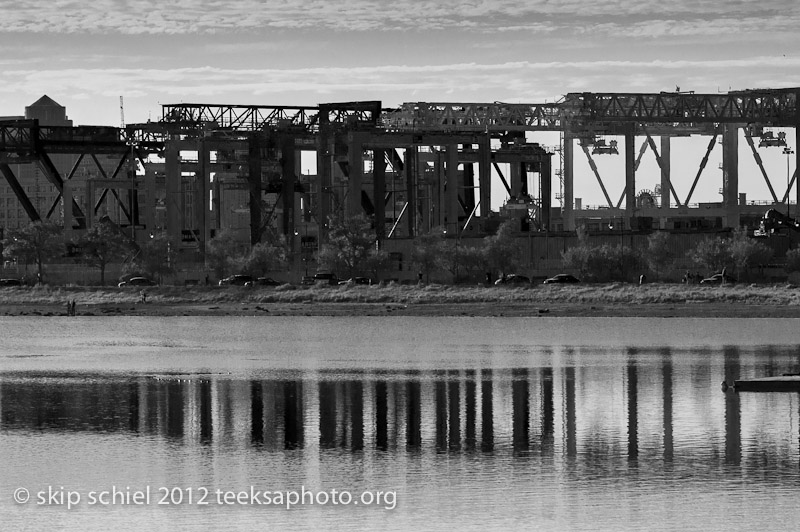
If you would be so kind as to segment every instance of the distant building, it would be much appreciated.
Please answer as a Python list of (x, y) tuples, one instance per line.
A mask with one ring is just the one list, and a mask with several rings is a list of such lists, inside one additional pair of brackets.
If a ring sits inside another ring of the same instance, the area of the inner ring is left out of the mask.
[[(63, 221), (63, 204), (55, 185), (51, 183), (37, 163), (9, 165), (32, 204), (41, 218), (59, 222)], [(72, 120), (68, 118), (65, 107), (59, 104), (47, 95), (43, 96), (25, 108), (25, 116), (16, 116), (0, 117), (1, 120), (37, 119), (41, 126), (73, 126)], [(6, 228), (13, 229), (27, 225), (31, 220), (13, 191), (5, 179), (0, 178), (0, 229)], [(85, 208), (85, 186), (87, 178), (103, 177), (91, 156), (82, 159), (77, 167), (70, 182), (74, 197), (81, 208)], [(63, 179), (66, 179), (78, 160), (78, 155), (59, 155), (55, 154), (50, 157)], [(98, 211), (98, 215), (108, 214), (114, 220), (121, 220), (120, 216), (124, 217), (114, 199), (108, 198)], [(113, 172), (115, 162), (106, 156), (98, 156), (98, 160), (107, 174)]]

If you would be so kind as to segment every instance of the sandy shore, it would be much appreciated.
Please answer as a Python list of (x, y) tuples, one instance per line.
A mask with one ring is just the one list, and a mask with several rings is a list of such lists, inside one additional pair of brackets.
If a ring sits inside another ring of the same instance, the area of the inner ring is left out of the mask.
[[(517, 304), (504, 302), (447, 304), (351, 303), (323, 303), (319, 302), (299, 303), (221, 303), (207, 304), (185, 303), (174, 304), (154, 302), (149, 303), (119, 304), (114, 303), (80, 304), (76, 305), (76, 317), (97, 316), (345, 316), (488, 316), (503, 317), (651, 317), (671, 318), (680, 317), (705, 318), (800, 318), (800, 307), (751, 304), (709, 303), (659, 304), (639, 304), (597, 303), (593, 304), (549, 303), (545, 305)], [(51, 304), (5, 304), (0, 307), (0, 315), (11, 316), (67, 316), (66, 306)]]
[(790, 284), (711, 286), (649, 283), (641, 286), (621, 283), (587, 284), (577, 286), (547, 286), (516, 288), (502, 288), (481, 286), (419, 285), (403, 285), (339, 287), (297, 287), (289, 285), (272, 288), (150, 286), (145, 290), (146, 302), (141, 302), (142, 290), (111, 287), (41, 287), (0, 289), (0, 316), (67, 316), (67, 301), (76, 301), (76, 317), (100, 316), (411, 316), (626, 317), (673, 317), (800, 318), (800, 288)]

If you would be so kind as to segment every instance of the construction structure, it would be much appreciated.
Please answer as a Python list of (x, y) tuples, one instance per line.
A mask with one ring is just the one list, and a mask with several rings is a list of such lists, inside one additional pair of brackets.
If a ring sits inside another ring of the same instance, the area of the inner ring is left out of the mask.
[[(558, 102), (538, 104), (416, 102), (385, 110), (378, 101), (350, 102), (291, 107), (194, 104), (167, 104), (158, 123), (126, 124), (122, 128), (42, 124), (41, 120), (18, 117), (0, 120), (0, 168), (15, 202), (31, 220), (61, 216), (68, 232), (85, 230), (113, 204), (118, 224), (136, 241), (163, 230), (178, 242), (185, 257), (201, 259), (206, 243), (222, 230), (234, 232), (244, 245), (259, 242), (268, 230), (286, 236), (298, 259), (307, 260), (325, 238), (328, 216), (337, 213), (372, 216), (378, 241), (390, 251), (408, 249), (402, 243), (436, 229), (458, 239), (486, 236), (508, 217), (517, 218), (519, 234), (530, 238), (572, 232), (581, 227), (590, 231), (712, 230), (754, 225), (768, 208), (789, 209), (794, 172), (783, 195), (764, 169), (757, 147), (781, 147), (797, 168), (800, 152), (789, 149), (786, 129), (794, 129), (795, 146), (800, 115), (797, 105), (799, 88), (746, 90), (715, 94), (673, 93), (569, 93)], [(690, 135), (708, 137), (708, 147), (684, 198), (677, 194), (671, 166), (673, 137)], [(740, 193), (739, 142), (748, 144), (772, 198), (770, 206), (750, 205)], [(690, 201), (717, 141), (722, 145), (722, 202), (694, 206)], [(35, 206), (13, 168), (36, 164), (52, 186), (55, 199), (47, 210)], [(607, 204), (584, 209), (576, 196), (574, 172), (581, 151), (587, 159)], [(618, 154), (625, 158), (624, 185), (616, 202), (593, 159), (598, 154)], [(660, 184), (654, 191), (637, 190), (637, 170), (646, 150), (653, 150), (660, 169)], [(538, 131), (559, 134), (559, 146), (547, 148), (531, 140)], [(77, 170), (86, 160), (96, 162), (97, 174), (75, 182)], [(65, 154), (73, 156), (71, 168), (59, 168), (51, 158)], [(315, 170), (303, 175), (304, 160)], [(795, 198), (795, 218), (800, 189)]]

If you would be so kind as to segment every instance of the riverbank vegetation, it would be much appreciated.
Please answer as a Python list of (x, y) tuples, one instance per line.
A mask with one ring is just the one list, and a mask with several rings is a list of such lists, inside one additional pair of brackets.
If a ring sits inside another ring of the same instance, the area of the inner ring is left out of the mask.
[[(532, 285), (524, 287), (506, 287), (427, 284), (409, 285), (391, 283), (383, 285), (356, 285), (300, 287), (288, 284), (275, 287), (146, 287), (147, 304), (186, 305), (328, 303), (374, 303), (460, 305), (491, 303), (545, 305), (553, 303), (580, 305), (606, 304), (621, 305), (707, 303), (722, 303), (784, 306), (800, 306), (800, 287), (790, 284), (763, 285), (745, 284), (717, 286), (650, 283), (643, 285), (616, 283), (570, 285)], [(134, 304), (141, 301), (141, 288), (63, 287), (35, 286), (0, 288), (0, 305), (60, 305), (75, 299), (81, 305)]]

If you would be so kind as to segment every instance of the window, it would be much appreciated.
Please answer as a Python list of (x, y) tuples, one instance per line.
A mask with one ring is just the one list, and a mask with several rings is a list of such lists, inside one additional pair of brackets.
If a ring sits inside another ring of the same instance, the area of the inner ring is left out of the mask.
[(389, 252), (389, 258), (392, 268), (392, 270), (397, 271), (403, 271), (403, 254), (400, 252)]

